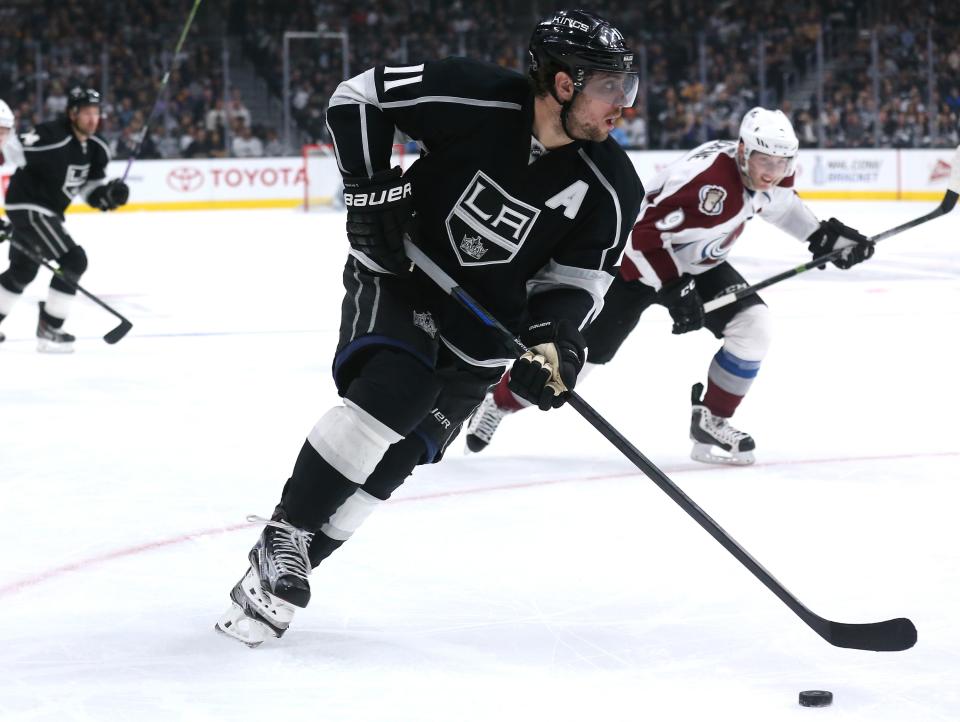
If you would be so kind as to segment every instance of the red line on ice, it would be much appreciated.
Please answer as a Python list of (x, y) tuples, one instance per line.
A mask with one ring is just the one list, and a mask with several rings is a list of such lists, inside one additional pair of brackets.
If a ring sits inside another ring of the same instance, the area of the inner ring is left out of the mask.
[[(208, 529), (145, 543), (104, 553), (52, 568), (34, 575), (0, 586), (0, 597), (8, 596), (73, 571), (79, 571), (98, 564), (196, 540), (205, 537), (216, 536), (257, 526), (257, 523), (240, 523), (223, 527)], [(638, 469), (623, 472), (599, 475), (529, 481), (487, 487), (428, 493), (420, 495), (403, 497), (391, 500), (391, 504), (428, 500), (440, 498), (576, 482), (609, 480), (644, 475)], [(746, 469), (779, 466), (871, 461), (960, 456), (957, 452), (941, 452), (943, 453), (865, 456), (854, 458), (832, 458), (756, 463)], [(744, 467), (697, 465), (663, 469), (668, 474), (731, 470)]]

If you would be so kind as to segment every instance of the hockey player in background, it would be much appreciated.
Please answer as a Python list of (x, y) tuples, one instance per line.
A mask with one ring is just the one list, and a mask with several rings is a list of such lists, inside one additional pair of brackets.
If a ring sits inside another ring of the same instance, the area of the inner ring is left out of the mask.
[[(530, 43), (530, 77), (496, 66), (459, 58), (399, 67), (379, 66), (341, 84), (332, 97), (327, 117), (344, 181), (350, 254), (345, 265), (340, 341), (333, 361), (333, 377), (343, 402), (323, 415), (307, 437), (276, 509), (249, 555), (249, 567), (231, 593), (232, 606), (217, 623), (218, 630), (251, 646), (286, 632), (295, 610), (311, 599), (307, 573), (351, 536), (368, 515), (404, 481), (418, 464), (434, 463), (491, 386), (501, 377), (509, 358), (502, 341), (435, 286), (404, 254), (401, 236), (405, 228), (421, 250), (532, 348), (514, 364), (517, 393), (545, 408), (561, 406), (585, 359), (585, 344), (581, 331), (598, 313), (642, 198), (642, 186), (628, 157), (609, 136), (624, 107), (632, 106), (638, 85), (632, 53), (614, 26), (590, 12), (560, 12), (536, 26)], [(424, 153), (404, 174), (388, 165), (396, 127), (421, 143)]]
[[(607, 294), (601, 314), (585, 333), (590, 358), (584, 373), (611, 360), (650, 304), (665, 305), (672, 318), (674, 335), (705, 327), (724, 343), (710, 361), (705, 396), (702, 383), (693, 385), (690, 436), (693, 442), (692, 459), (708, 463), (751, 464), (754, 460), (755, 441), (728, 422), (754, 381), (771, 341), (770, 313), (756, 293), (705, 315), (702, 302), (749, 285), (726, 259), (747, 221), (756, 215), (806, 243), (814, 258), (840, 248), (847, 249), (833, 264), (845, 270), (873, 255), (873, 247), (862, 234), (835, 219), (820, 222), (794, 191), (794, 172), (799, 144), (788, 118), (781, 112), (754, 107), (743, 118), (738, 141), (718, 141), (701, 145), (661, 171), (654, 179), (640, 211), (618, 275)], [(486, 447), (503, 418), (528, 403), (513, 393), (509, 373), (487, 395), (468, 425), (467, 448), (475, 453)]]
[[(69, 91), (65, 118), (43, 123), (19, 136), (23, 157), (17, 161), (20, 166), (11, 178), (6, 196), (5, 210), (9, 219), (13, 238), (19, 245), (31, 248), (43, 258), (56, 261), (63, 274), (77, 281), (87, 268), (87, 258), (83, 248), (73, 240), (64, 227), (64, 211), (78, 194), (92, 206), (104, 211), (114, 210), (127, 202), (130, 190), (120, 178), (107, 182), (106, 169), (111, 156), (107, 144), (96, 132), (100, 119), (101, 97), (96, 90), (76, 86)], [(37, 333), (39, 351), (71, 352), (75, 337), (62, 329), (77, 290), (55, 274), (51, 281), (46, 301), (40, 302)], [(0, 323), (9, 314), (25, 289), (36, 277), (40, 265), (11, 244), (9, 252), (9, 266), (0, 276)]]

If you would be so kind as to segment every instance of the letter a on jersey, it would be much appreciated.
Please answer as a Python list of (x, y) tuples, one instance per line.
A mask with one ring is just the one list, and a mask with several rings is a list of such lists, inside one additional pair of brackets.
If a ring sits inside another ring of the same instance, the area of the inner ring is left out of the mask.
[(564, 216), (571, 220), (575, 218), (579, 210), (589, 188), (588, 184), (580, 179), (575, 182), (546, 201), (545, 205), (549, 208), (556, 209), (563, 205), (564, 208)]

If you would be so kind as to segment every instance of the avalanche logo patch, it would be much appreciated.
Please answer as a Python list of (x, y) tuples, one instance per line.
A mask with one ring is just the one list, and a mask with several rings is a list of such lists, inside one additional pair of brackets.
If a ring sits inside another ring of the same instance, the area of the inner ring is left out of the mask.
[(722, 187), (715, 185), (705, 185), (700, 188), (699, 193), (699, 210), (705, 215), (712, 216), (716, 216), (721, 214), (723, 210), (723, 205), (727, 195), (727, 191)]
[(488, 265), (511, 262), (529, 235), (539, 216), (540, 210), (512, 196), (482, 171), (478, 171), (469, 183), (446, 218), (446, 227), (449, 241), (460, 264), (464, 266)]

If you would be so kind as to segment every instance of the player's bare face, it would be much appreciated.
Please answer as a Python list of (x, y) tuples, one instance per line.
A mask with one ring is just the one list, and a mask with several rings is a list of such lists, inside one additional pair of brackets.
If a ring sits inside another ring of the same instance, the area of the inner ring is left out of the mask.
[(576, 140), (598, 142), (606, 140), (621, 115), (623, 106), (618, 104), (614, 104), (580, 93), (575, 98), (571, 105), (566, 124), (568, 133)]
[(84, 136), (91, 136), (96, 130), (100, 121), (100, 108), (97, 106), (85, 106), (73, 111), (71, 115), (73, 126), (77, 134)]
[(4, 127), (0, 127), (0, 147), (6, 142), (10, 135), (13, 129)]
[(761, 152), (755, 151), (750, 154), (747, 164), (747, 171), (752, 189), (759, 191), (766, 191), (771, 189), (785, 177), (790, 164), (790, 159), (785, 157), (773, 156)]

